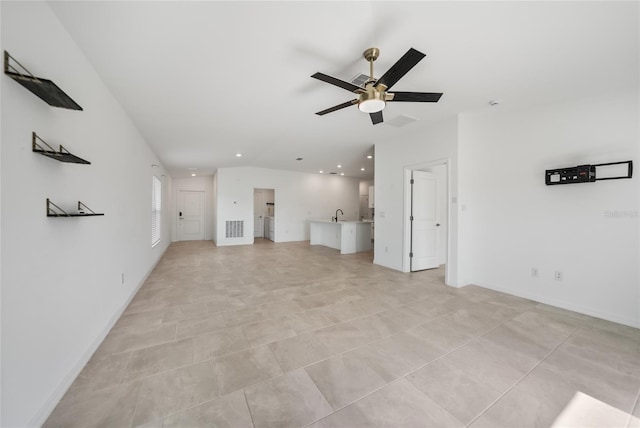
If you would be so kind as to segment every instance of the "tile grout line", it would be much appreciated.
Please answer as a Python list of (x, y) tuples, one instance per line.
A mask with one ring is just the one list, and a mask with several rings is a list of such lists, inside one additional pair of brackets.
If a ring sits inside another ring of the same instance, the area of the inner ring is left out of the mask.
[(557, 345), (550, 351), (536, 364), (530, 369), (522, 375), (522, 377), (515, 382), (504, 392), (493, 401), (479, 414), (475, 417), (466, 425), (467, 427), (471, 425), (483, 415), (492, 407), (496, 404), (519, 384), (532, 372), (538, 367), (573, 335), (578, 329), (577, 328), (561, 342)]
[[(313, 362), (303, 366), (297, 367), (289, 371), (283, 369), (280, 362), (268, 345), (260, 345), (263, 346), (267, 346), (274, 356), (280, 367), (283, 372), (283, 374), (261, 381), (243, 388), (254, 386), (277, 378), (285, 375), (295, 370), (301, 369), (305, 369), (312, 366), (346, 354), (365, 347), (377, 341), (387, 339), (396, 335), (405, 333), (408, 334), (407, 331), (411, 329), (416, 328), (436, 319), (447, 315), (454, 312), (448, 312), (429, 319), (418, 325), (408, 329), (375, 338), (370, 341), (366, 342), (359, 346), (345, 350), (341, 352)], [(334, 413), (341, 410), (346, 407), (391, 384), (414, 373), (432, 363), (441, 359), (471, 342), (472, 341), (482, 336), (479, 335), (474, 335), (467, 340), (438, 357), (423, 364), (417, 368), (395, 379), (363, 396), (353, 401), (333, 412)], [(367, 315), (357, 318), (332, 325), (333, 326), (325, 327), (310, 331), (312, 332), (335, 326), (335, 325), (344, 324), (359, 319), (365, 318), (371, 315)], [(485, 335), (499, 327), (503, 323), (501, 322), (488, 331), (481, 335)], [(431, 344), (431, 343), (416, 336), (416, 339)], [(506, 320), (510, 320), (520, 315), (518, 314)], [(235, 353), (246, 351), (245, 350), (234, 352)], [(281, 339), (283, 340), (290, 339), (290, 338)], [(251, 350), (256, 348), (247, 348)], [(406, 306), (407, 305), (403, 305), (399, 307)], [(276, 343), (276, 341), (270, 343)], [(315, 386), (319, 389), (317, 385)]]
[[(466, 345), (480, 336), (474, 336), (442, 355), (434, 359), (427, 362), (405, 374), (373, 390), (361, 397), (344, 405), (333, 412), (305, 426), (307, 427), (340, 411), (362, 400), (388, 386), (398, 382), (403, 379), (410, 383), (415, 387), (406, 377), (443, 358)], [(388, 338), (401, 333), (406, 333), (406, 330), (401, 332), (382, 337), (359, 347), (348, 350), (341, 353), (307, 365), (302, 367), (306, 372), (306, 368), (319, 363), (355, 350), (368, 345), (374, 341)], [(460, 422), (456, 417), (452, 415), (438, 403), (422, 391), (417, 388), (420, 392), (426, 396), (438, 406), (442, 410), (456, 420)], [(498, 324), (498, 325), (485, 334), (487, 334), (502, 324)], [(313, 382), (316, 382), (310, 377)], [(320, 390), (318, 386), (315, 387)], [(419, 340), (423, 339), (417, 338)]]
[(628, 420), (626, 425), (624, 426), (627, 428), (634, 428), (630, 426), (632, 422), (635, 417), (633, 413), (635, 409), (639, 406), (640, 406), (640, 387), (639, 389), (634, 404), (631, 409), (630, 413), (628, 415)]
[(133, 412), (132, 411), (131, 419), (129, 423), (129, 428), (133, 427), (133, 422), (134, 422), (138, 407), (138, 406), (140, 400), (140, 396), (142, 392), (142, 385), (140, 385), (136, 398), (136, 401)]
[(244, 389), (242, 389), (243, 396), (245, 400), (245, 403), (247, 407), (247, 412), (248, 412), (251, 419), (252, 425), (255, 428), (255, 423), (251, 409), (249, 405), (247, 396), (246, 395), (246, 390)]
[[(280, 362), (268, 345), (260, 345), (267, 347), (274, 357), (282, 371), (282, 374), (263, 380), (228, 393), (227, 395), (237, 391), (242, 390), (246, 397), (246, 389), (257, 385), (271, 381), (280, 377), (283, 377), (289, 373), (302, 368), (306, 373), (306, 368), (310, 367), (328, 360), (332, 358), (338, 357), (369, 345), (374, 342), (392, 337), (398, 334), (405, 333), (409, 329), (387, 335), (383, 335), (354, 348), (350, 348), (337, 354), (331, 355), (325, 358), (294, 369), (289, 371), (284, 370)], [(405, 375), (399, 377), (387, 383), (359, 398), (341, 407), (330, 414), (316, 421), (312, 422), (312, 424), (333, 414), (356, 402), (361, 400), (387, 386), (397, 382), (404, 378), (408, 375), (419, 369), (419, 368)], [(473, 340), (479, 336), (474, 336), (464, 343), (441, 356), (422, 365), (420, 368), (424, 367), (432, 362), (437, 360), (465, 345), (472, 340)], [(312, 332), (335, 326), (336, 325), (347, 323), (357, 319), (365, 318), (371, 315), (366, 315), (361, 317), (335, 324), (331, 326), (321, 328), (316, 330), (312, 330)], [(328, 401), (313, 379), (309, 375), (309, 377), (323, 397)], [(247, 351), (243, 350), (225, 355), (233, 355), (231, 354)], [(433, 319), (430, 319), (418, 325), (422, 325)], [(251, 350), (256, 348), (247, 348)], [(458, 420), (452, 414), (451, 416)], [(432, 318), (435, 319), (441, 316)], [(445, 412), (449, 413), (445, 409)], [(417, 338), (419, 340), (423, 339)], [(217, 356), (214, 360), (218, 358)], [(271, 343), (278, 342), (276, 341)]]
[[(467, 345), (473, 341), (490, 333), (504, 324), (504, 320), (489, 330), (481, 334), (472, 336), (468, 339), (457, 346), (448, 351), (444, 354), (426, 363), (404, 375), (405, 378), (413, 374), (431, 364), (442, 359), (447, 356)], [(521, 314), (519, 314), (505, 320), (506, 321), (510, 321)], [(427, 323), (424, 323), (419, 325), (421, 326)]]

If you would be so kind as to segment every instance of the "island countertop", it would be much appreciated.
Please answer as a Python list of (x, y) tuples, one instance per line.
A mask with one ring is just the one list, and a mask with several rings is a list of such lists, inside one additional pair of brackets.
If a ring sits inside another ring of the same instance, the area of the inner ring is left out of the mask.
[(354, 220), (340, 221), (336, 222), (330, 220), (310, 219), (310, 245), (321, 245), (340, 250), (342, 254), (347, 254), (371, 250), (371, 222)]

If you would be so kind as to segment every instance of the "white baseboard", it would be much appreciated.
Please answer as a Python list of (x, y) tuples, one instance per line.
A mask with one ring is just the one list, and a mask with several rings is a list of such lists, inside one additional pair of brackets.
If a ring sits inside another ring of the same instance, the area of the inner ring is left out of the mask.
[(72, 369), (62, 380), (59, 385), (49, 398), (32, 419), (28, 426), (31, 427), (41, 427), (46, 421), (72, 384), (118, 320), (135, 296), (141, 287), (155, 268), (162, 258), (169, 246), (167, 246), (136, 287), (126, 301), (112, 316), (105, 327), (76, 363)]
[(374, 257), (373, 264), (390, 269), (400, 272), (406, 273), (408, 272), (403, 272), (402, 267), (398, 268), (397, 266), (389, 265), (384, 263), (380, 263), (379, 261), (375, 259), (375, 254), (374, 252)]
[(475, 283), (475, 285), (485, 288), (528, 299), (534, 301), (590, 316), (602, 319), (616, 323), (636, 328), (640, 328), (640, 320), (627, 319), (616, 314), (604, 313), (600, 311), (578, 305), (568, 302), (551, 298), (533, 293), (529, 293), (518, 290), (511, 289), (507, 287), (502, 287), (484, 283)]

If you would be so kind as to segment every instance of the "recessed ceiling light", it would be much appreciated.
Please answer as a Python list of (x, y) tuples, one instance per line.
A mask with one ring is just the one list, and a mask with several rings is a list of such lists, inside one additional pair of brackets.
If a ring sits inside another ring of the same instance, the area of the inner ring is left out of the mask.
[(323, 174), (323, 170), (320, 170), (319, 173), (322, 174)]
[(238, 153), (234, 156), (238, 157), (242, 157), (242, 153)]
[(367, 155), (367, 159), (371, 159), (374, 157), (371, 155)]
[(294, 160), (298, 161), (302, 161), (304, 159), (301, 157), (299, 157)]
[(342, 172), (339, 174), (342, 176), (346, 175)]
[(340, 164), (336, 166), (338, 167), (336, 168), (342, 168), (342, 165)]
[(502, 102), (499, 100), (491, 100), (488, 102), (489, 106), (496, 106), (500, 104)]
[(363, 167), (359, 170), (364, 171), (365, 171), (365, 168)]
[(192, 173), (191, 176), (194, 177), (197, 175), (194, 173)]

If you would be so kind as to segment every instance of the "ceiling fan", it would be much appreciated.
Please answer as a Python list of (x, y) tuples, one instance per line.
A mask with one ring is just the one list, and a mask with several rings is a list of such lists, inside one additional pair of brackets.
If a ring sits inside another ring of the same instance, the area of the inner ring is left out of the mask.
[(380, 52), (378, 48), (373, 47), (364, 51), (363, 56), (370, 64), (370, 74), (368, 80), (361, 86), (338, 79), (319, 72), (310, 76), (357, 94), (358, 98), (315, 113), (320, 116), (357, 104), (360, 111), (370, 114), (373, 125), (383, 122), (382, 112), (387, 102), (438, 102), (443, 93), (409, 92), (386, 92), (395, 84), (420, 61), (427, 55), (411, 48), (384, 74), (378, 79), (374, 79), (373, 68), (373, 63), (378, 57)]

